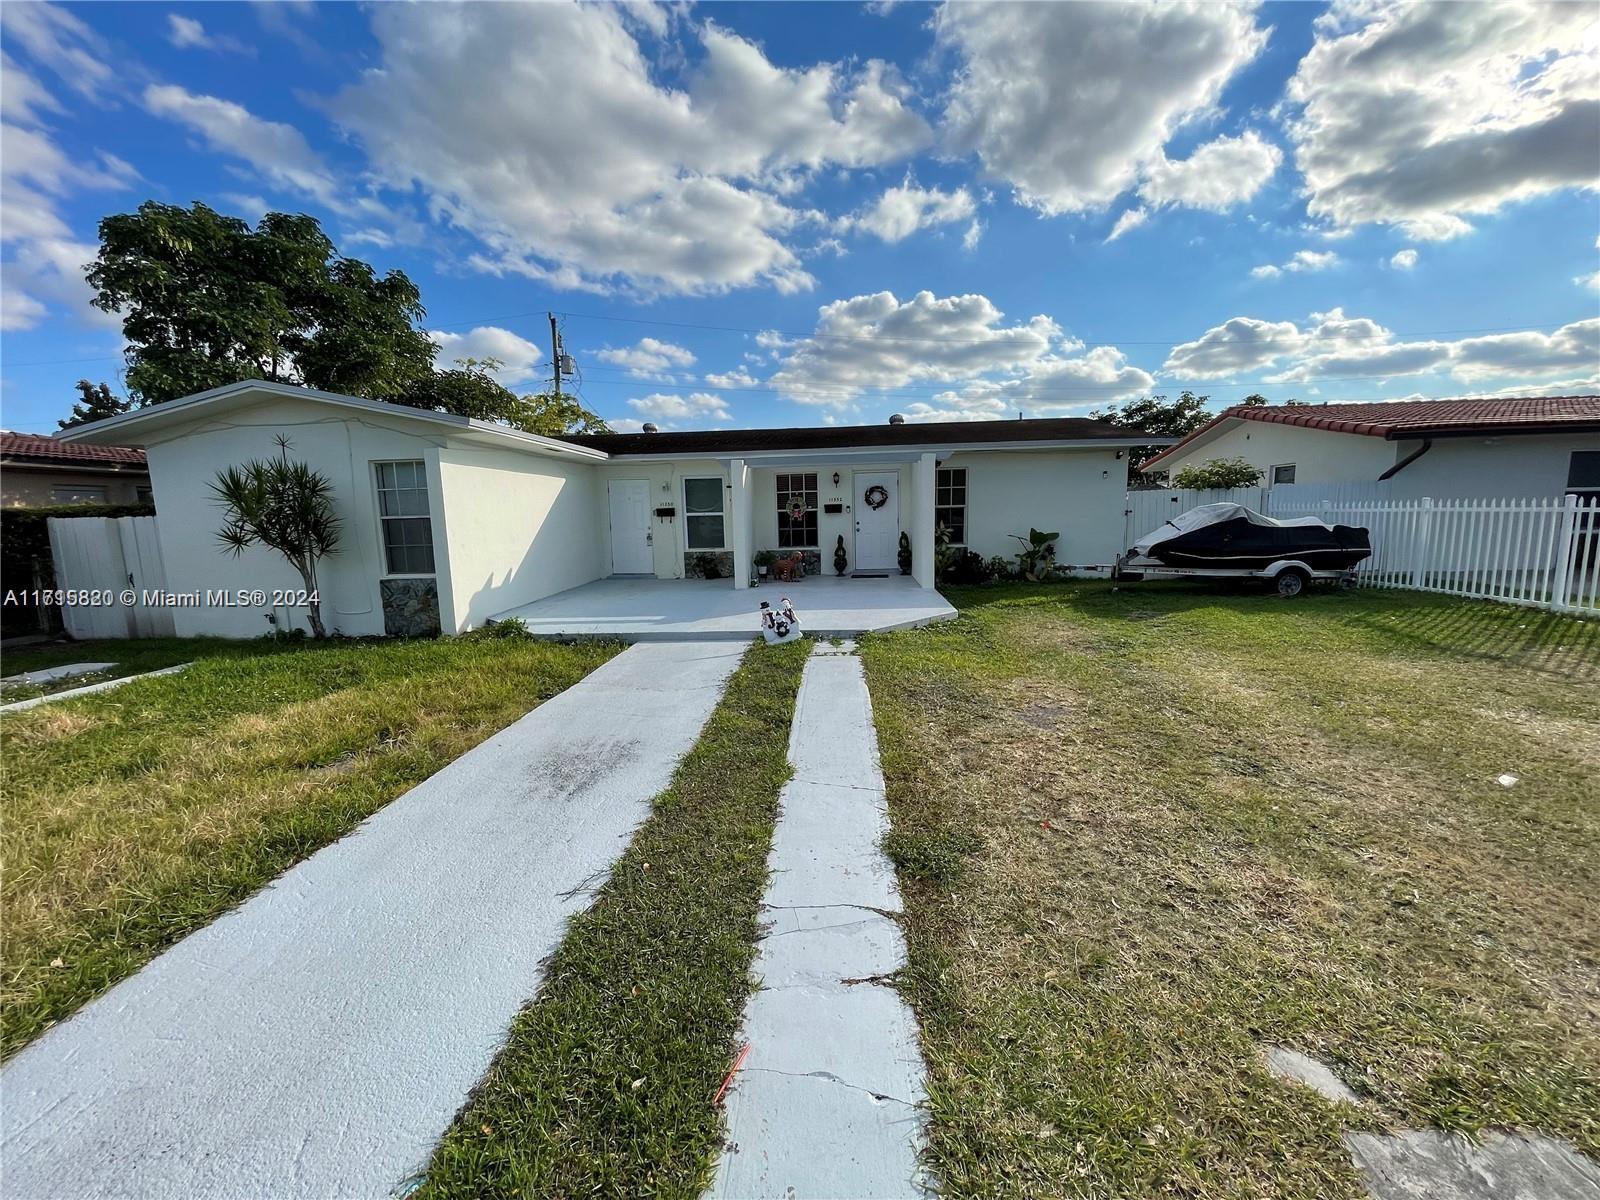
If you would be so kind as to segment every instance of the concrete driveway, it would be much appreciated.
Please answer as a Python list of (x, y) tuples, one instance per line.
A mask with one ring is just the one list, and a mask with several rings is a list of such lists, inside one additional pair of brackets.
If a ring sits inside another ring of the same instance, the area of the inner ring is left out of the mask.
[(425, 1167), (433, 1147), (496, 1053), (518, 1009), (538, 991), (542, 964), (696, 740), (746, 647), (734, 642), (658, 642), (634, 646), (390, 804), (346, 837), (299, 864), (237, 909), (189, 937), (18, 1054), (0, 1074), (5, 1192), (13, 1200), (49, 1197), (386, 1197)]

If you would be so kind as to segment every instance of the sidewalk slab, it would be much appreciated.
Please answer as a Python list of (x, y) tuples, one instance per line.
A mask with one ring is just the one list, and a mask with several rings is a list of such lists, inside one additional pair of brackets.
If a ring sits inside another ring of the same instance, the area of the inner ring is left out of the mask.
[(852, 647), (817, 646), (807, 663), (796, 705), (788, 756), (796, 773), (780, 794), (780, 814), (769, 859), (770, 879), (764, 902), (767, 927), (755, 961), (762, 985), (746, 1006), (743, 1031), (750, 1050), (726, 1099), (727, 1140), (709, 1196), (722, 1200), (803, 1200), (818, 1197), (894, 1198), (900, 1200), (928, 1192), (920, 1162), (925, 1120), (925, 1075), (914, 1016), (887, 978), (906, 964), (905, 945), (894, 917), (902, 908), (894, 873), (880, 846), (889, 821), (864, 670)]
[(701, 731), (745, 649), (744, 643), (653, 643), (634, 646), (439, 772), (206, 928), (195, 933), (22, 1051), (0, 1073), (5, 1188), (8, 1200), (60, 1197), (387, 1197), (425, 1167), (434, 1146), (498, 1050), (519, 1008), (533, 996), (569, 917), (583, 908)]

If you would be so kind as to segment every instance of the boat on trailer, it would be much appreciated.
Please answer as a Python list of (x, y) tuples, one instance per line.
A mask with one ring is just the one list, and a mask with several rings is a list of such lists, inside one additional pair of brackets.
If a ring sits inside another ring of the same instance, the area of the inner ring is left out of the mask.
[(1143, 537), (1118, 560), (1112, 576), (1119, 579), (1176, 578), (1259, 579), (1274, 583), (1281, 595), (1296, 595), (1311, 581), (1354, 583), (1354, 568), (1373, 553), (1367, 528), (1330, 524), (1314, 517), (1280, 519), (1268, 517), (1237, 503), (1219, 503), (1196, 507), (1171, 519)]

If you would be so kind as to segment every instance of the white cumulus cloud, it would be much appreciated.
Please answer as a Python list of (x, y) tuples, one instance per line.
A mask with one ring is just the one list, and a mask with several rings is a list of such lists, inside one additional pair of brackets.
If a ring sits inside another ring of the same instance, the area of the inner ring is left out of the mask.
[(481, 326), (464, 333), (430, 331), (429, 336), (439, 348), (438, 362), (441, 367), (448, 368), (465, 359), (493, 359), (503, 364), (490, 373), (504, 386), (514, 387), (534, 378), (536, 365), (542, 360), (542, 350), (530, 341), (506, 329), (495, 326)]
[(1308, 195), (1308, 212), (1341, 228), (1369, 223), (1396, 224), (1417, 240), (1441, 240), (1467, 232), (1471, 215), (1493, 212), (1505, 204), (1565, 187), (1596, 186), (1596, 145), (1600, 138), (1600, 48), (1591, 5), (1498, 0), (1494, 3), (1381, 4), (1368, 0), (1339, 0), (1315, 22), (1316, 40), (1288, 86), (1289, 132)]
[(629, 400), (627, 405), (640, 415), (664, 428), (684, 428), (731, 420), (731, 415), (723, 399), (713, 394), (698, 392), (687, 396), (659, 393)]
[(1138, 191), (1148, 204), (1185, 206), (1220, 213), (1254, 197), (1275, 173), (1282, 160), (1282, 151), (1252, 130), (1237, 137), (1221, 137), (1197, 148), (1187, 159), (1174, 161), (1159, 153), (1146, 168), (1146, 177)]
[(1395, 253), (1389, 261), (1391, 267), (1401, 270), (1410, 270), (1415, 267), (1419, 259), (1419, 252), (1413, 248), (1405, 248)]
[(631, 375), (644, 378), (660, 376), (674, 368), (686, 367), (695, 364), (695, 356), (684, 347), (651, 337), (643, 337), (632, 347), (612, 348), (608, 347), (598, 352), (596, 356), (601, 361), (627, 369)]
[(1282, 264), (1264, 264), (1251, 269), (1251, 275), (1256, 278), (1274, 278), (1286, 272), (1295, 273), (1322, 271), (1337, 265), (1340, 261), (1338, 255), (1332, 251), (1316, 251), (1302, 248), (1289, 260)]
[(680, 87), (663, 86), (637, 38), (652, 23), (602, 5), (441, 5), (383, 5), (371, 10), (380, 63), (329, 102), (330, 113), (365, 147), (374, 171), (393, 187), (422, 189), (437, 214), (477, 236), (487, 248), (474, 265), (573, 287), (630, 287), (654, 292), (698, 294), (762, 284), (790, 293), (813, 285), (788, 237), (812, 217), (784, 200), (808, 171), (902, 161), (932, 137), (895, 72), (880, 61), (787, 68), (774, 65), (757, 45), (709, 21), (690, 28), (700, 44)]
[(845, 218), (842, 226), (868, 232), (889, 243), (899, 242), (920, 229), (968, 220), (976, 211), (976, 203), (965, 186), (949, 192), (933, 188), (922, 189), (908, 176), (901, 184), (887, 189), (871, 204), (853, 217)]
[(1164, 145), (1183, 124), (1212, 111), (1225, 84), (1265, 46), (1267, 31), (1257, 25), (1254, 4), (1177, 3), (945, 4), (933, 22), (939, 45), (953, 52), (957, 64), (944, 116), (944, 129), (950, 150), (976, 154), (988, 176), (1010, 182), (1020, 200), (1049, 215), (1102, 207), (1135, 185), (1146, 168), (1162, 162)]

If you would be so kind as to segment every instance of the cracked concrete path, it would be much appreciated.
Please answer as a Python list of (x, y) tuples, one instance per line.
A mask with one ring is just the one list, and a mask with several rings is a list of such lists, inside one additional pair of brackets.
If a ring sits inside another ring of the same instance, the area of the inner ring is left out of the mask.
[(518, 1009), (538, 991), (544, 960), (622, 850), (710, 716), (746, 646), (730, 642), (659, 642), (632, 647), (455, 761), (207, 927), (190, 936), (21, 1052), (0, 1073), (5, 1194), (9, 1200), (51, 1197), (384, 1197), (425, 1167), (434, 1146), (499, 1048)]
[(762, 982), (745, 1011), (744, 1035), (751, 1049), (726, 1100), (728, 1142), (709, 1196), (724, 1200), (908, 1197), (927, 1191), (919, 1161), (924, 1125), (924, 1070), (913, 1013), (885, 979), (905, 965), (905, 946), (894, 916), (902, 910), (893, 869), (879, 848), (889, 822), (864, 669), (850, 642), (838, 647), (819, 645), (805, 667), (788, 750), (795, 776), (783, 790), (770, 860), (771, 878), (762, 904), (769, 924), (754, 967)]

